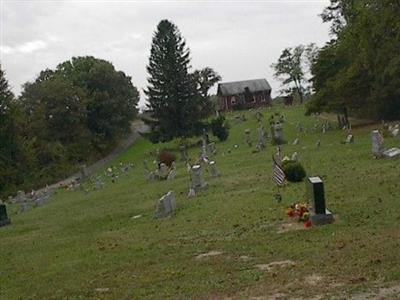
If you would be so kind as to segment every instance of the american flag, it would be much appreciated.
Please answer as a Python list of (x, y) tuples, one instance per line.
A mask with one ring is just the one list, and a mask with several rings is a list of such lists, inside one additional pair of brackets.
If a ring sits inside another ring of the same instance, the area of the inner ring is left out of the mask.
[(283, 186), (286, 182), (286, 178), (283, 170), (280, 165), (276, 162), (274, 155), (272, 158), (273, 160), (273, 173), (274, 179), (277, 185), (279, 186)]

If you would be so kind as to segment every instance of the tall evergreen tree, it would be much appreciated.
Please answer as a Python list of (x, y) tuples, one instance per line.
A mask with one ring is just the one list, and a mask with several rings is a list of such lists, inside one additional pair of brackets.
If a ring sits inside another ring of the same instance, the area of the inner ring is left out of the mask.
[(152, 115), (152, 120), (150, 123), (152, 131), (151, 136), (152, 140), (163, 141), (167, 141), (177, 137), (188, 137), (201, 132), (200, 120), (201, 104), (201, 96), (197, 93), (196, 86), (192, 76), (189, 72), (190, 64), (190, 52), (177, 26), (167, 20), (162, 20), (158, 25), (152, 41), (149, 63), (147, 69), (150, 76), (148, 79), (148, 86), (145, 91), (148, 101), (148, 108)]

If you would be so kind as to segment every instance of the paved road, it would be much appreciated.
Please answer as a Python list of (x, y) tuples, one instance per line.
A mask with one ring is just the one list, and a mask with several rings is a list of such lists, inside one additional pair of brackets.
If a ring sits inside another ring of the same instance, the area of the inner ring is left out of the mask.
[[(87, 167), (86, 168), (86, 172), (87, 176), (91, 176), (93, 174), (123, 153), (129, 149), (136, 141), (140, 136), (140, 135), (149, 131), (149, 127), (141, 121), (137, 121), (133, 123), (131, 132), (128, 137), (115, 148), (109, 155), (93, 164)], [(39, 192), (46, 189), (55, 189), (67, 186), (76, 181), (81, 175), (80, 171), (63, 180), (53, 184), (52, 184), (47, 187), (36, 191)]]

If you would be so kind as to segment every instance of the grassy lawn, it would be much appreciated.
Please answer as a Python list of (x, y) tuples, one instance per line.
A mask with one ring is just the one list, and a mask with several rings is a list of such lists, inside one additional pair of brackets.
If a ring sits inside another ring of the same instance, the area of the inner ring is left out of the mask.
[[(311, 129), (318, 118), (304, 116), (304, 107), (278, 108), (264, 111), (264, 124), (267, 129), (267, 121), (272, 111), (279, 110), (286, 115), (285, 134), (290, 143), (282, 148), (289, 156), (296, 150), (308, 174), (324, 177), (327, 205), (337, 218), (335, 224), (303, 230), (279, 231), (289, 221), (284, 212), (291, 203), (305, 200), (305, 183), (291, 184), (283, 190), (283, 201), (277, 204), (274, 198), (276, 188), (273, 182), (271, 154), (275, 152), (275, 147), (268, 145), (267, 151), (255, 153), (245, 144), (244, 129), (251, 128), (254, 141), (257, 137), (257, 123), (253, 112), (245, 112), (248, 121), (238, 124), (230, 114), (231, 134), (227, 142), (217, 143), (218, 154), (214, 157), (223, 177), (213, 178), (206, 174), (209, 188), (190, 201), (186, 197), (189, 185), (187, 172), (182, 162), (177, 162), (178, 174), (176, 180), (150, 183), (146, 181), (142, 162), (146, 157), (154, 168), (149, 152), (156, 149), (175, 145), (153, 145), (143, 139), (121, 157), (121, 161), (133, 161), (136, 168), (115, 183), (108, 182), (104, 189), (90, 192), (87, 196), (83, 191), (60, 191), (48, 205), (22, 214), (11, 214), (12, 225), (0, 229), (0, 299), (136, 299), (191, 298), (202, 299), (230, 297), (244, 299), (254, 296), (274, 296), (308, 298), (319, 295), (343, 297), (373, 291), (380, 287), (397, 285), (400, 280), (400, 180), (400, 161), (386, 159), (376, 160), (372, 158), (370, 132), (373, 126), (354, 129), (355, 143), (350, 145), (339, 144), (345, 137), (345, 132), (338, 130), (329, 131), (325, 134), (311, 132), (300, 135), (300, 145), (290, 145), (297, 135), (296, 125), (298, 120)], [(179, 208), (174, 217), (162, 220), (154, 220), (155, 202), (170, 189), (176, 193)], [(296, 265), (277, 267), (270, 271), (258, 269), (256, 265), (291, 260)], [(218, 250), (223, 254), (196, 259), (196, 255)], [(386, 146), (400, 146), (400, 139), (386, 139)], [(192, 148), (190, 154), (193, 159), (199, 152), (199, 148)], [(319, 138), (322, 146), (317, 150), (316, 143)], [(131, 218), (141, 214), (142, 218)]]

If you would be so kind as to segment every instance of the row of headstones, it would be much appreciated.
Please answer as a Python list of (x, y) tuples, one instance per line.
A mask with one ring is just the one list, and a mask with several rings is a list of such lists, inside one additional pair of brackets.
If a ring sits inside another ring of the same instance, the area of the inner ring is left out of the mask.
[[(272, 126), (271, 127), (271, 140), (272, 144), (276, 145), (280, 145), (286, 143), (283, 132), (283, 128), (281, 124), (276, 124)], [(267, 143), (268, 138), (269, 140), (269, 136), (265, 129), (263, 125), (262, 125), (258, 127), (258, 137), (256, 146), (257, 150), (262, 150), (266, 149)], [(250, 147), (252, 147), (253, 143), (253, 142), (250, 129), (246, 129), (245, 132), (245, 143)]]
[[(314, 133), (319, 131), (320, 130), (322, 134), (325, 134), (326, 132), (334, 129), (332, 125), (329, 121), (326, 121), (321, 124), (317, 123), (314, 124), (311, 130)], [(298, 132), (301, 133), (305, 133), (310, 130), (304, 126), (301, 122), (298, 122), (296, 126)]]
[(391, 135), (394, 137), (399, 137), (400, 135), (399, 136), (400, 130), (400, 126), (399, 124), (393, 125), (388, 125), (383, 122), (383, 128), (387, 130), (390, 134)]
[(114, 166), (112, 165), (105, 169), (103, 173), (96, 176), (90, 176), (86, 171), (86, 176), (82, 171), (82, 176), (75, 182), (74, 182), (67, 188), (70, 190), (74, 190), (79, 189), (87, 194), (91, 191), (102, 189), (105, 187), (107, 181), (107, 177), (112, 183), (116, 183), (120, 177), (129, 173), (133, 170), (134, 166), (133, 162), (120, 162), (119, 165)]
[(33, 208), (37, 207), (41, 207), (48, 203), (51, 199), (55, 191), (54, 189), (42, 189), (44, 190), (37, 191), (33, 191), (30, 193), (26, 194), (26, 193), (22, 191), (18, 191), (16, 196), (14, 197), (9, 197), (8, 203), (15, 204), (15, 205), (19, 206), (19, 213), (22, 213), (28, 211)]
[[(311, 216), (312, 223), (315, 225), (320, 225), (332, 223), (334, 220), (333, 214), (326, 208), (324, 190), (323, 181), (318, 177), (310, 177), (307, 183), (308, 198), (311, 200), (313, 207), (313, 213)], [(177, 206), (175, 192), (170, 191), (161, 197), (158, 201), (156, 207), (155, 217), (159, 219), (160, 218), (165, 218), (171, 216), (176, 210)], [(202, 183), (204, 186), (205, 182)]]
[(164, 163), (162, 162), (158, 164), (158, 168), (156, 170), (152, 171), (150, 169), (148, 165), (147, 160), (144, 160), (143, 163), (146, 177), (149, 181), (164, 180), (171, 180), (175, 179), (176, 175), (176, 165), (174, 161), (172, 162), (170, 167), (169, 167)]
[[(207, 188), (208, 184), (205, 179), (204, 174), (205, 166), (208, 166), (210, 172), (212, 177), (217, 177), (221, 175), (218, 169), (214, 160), (209, 160), (207, 155), (212, 154), (213, 156), (216, 152), (215, 143), (210, 143), (206, 144), (206, 139), (204, 139), (201, 147), (200, 160), (199, 158), (200, 163), (192, 166), (188, 163), (188, 157), (186, 147), (181, 147), (181, 158), (187, 160), (188, 170), (190, 173), (191, 182), (189, 190), (188, 197), (191, 198), (195, 196), (198, 192)], [(158, 200), (155, 214), (156, 218), (161, 218), (169, 216), (175, 211), (176, 207), (175, 194), (171, 191)]]
[[(155, 216), (157, 218), (163, 218), (171, 216), (175, 212), (176, 208), (176, 203), (175, 192), (170, 191), (161, 197), (157, 202)], [(199, 192), (207, 188), (208, 184), (204, 177), (204, 170), (201, 164), (191, 166), (190, 170), (191, 174), (191, 183), (188, 195), (189, 199), (193, 197)], [(216, 166), (215, 161), (210, 161), (209, 163), (211, 175), (212, 177), (216, 177), (221, 176)]]

